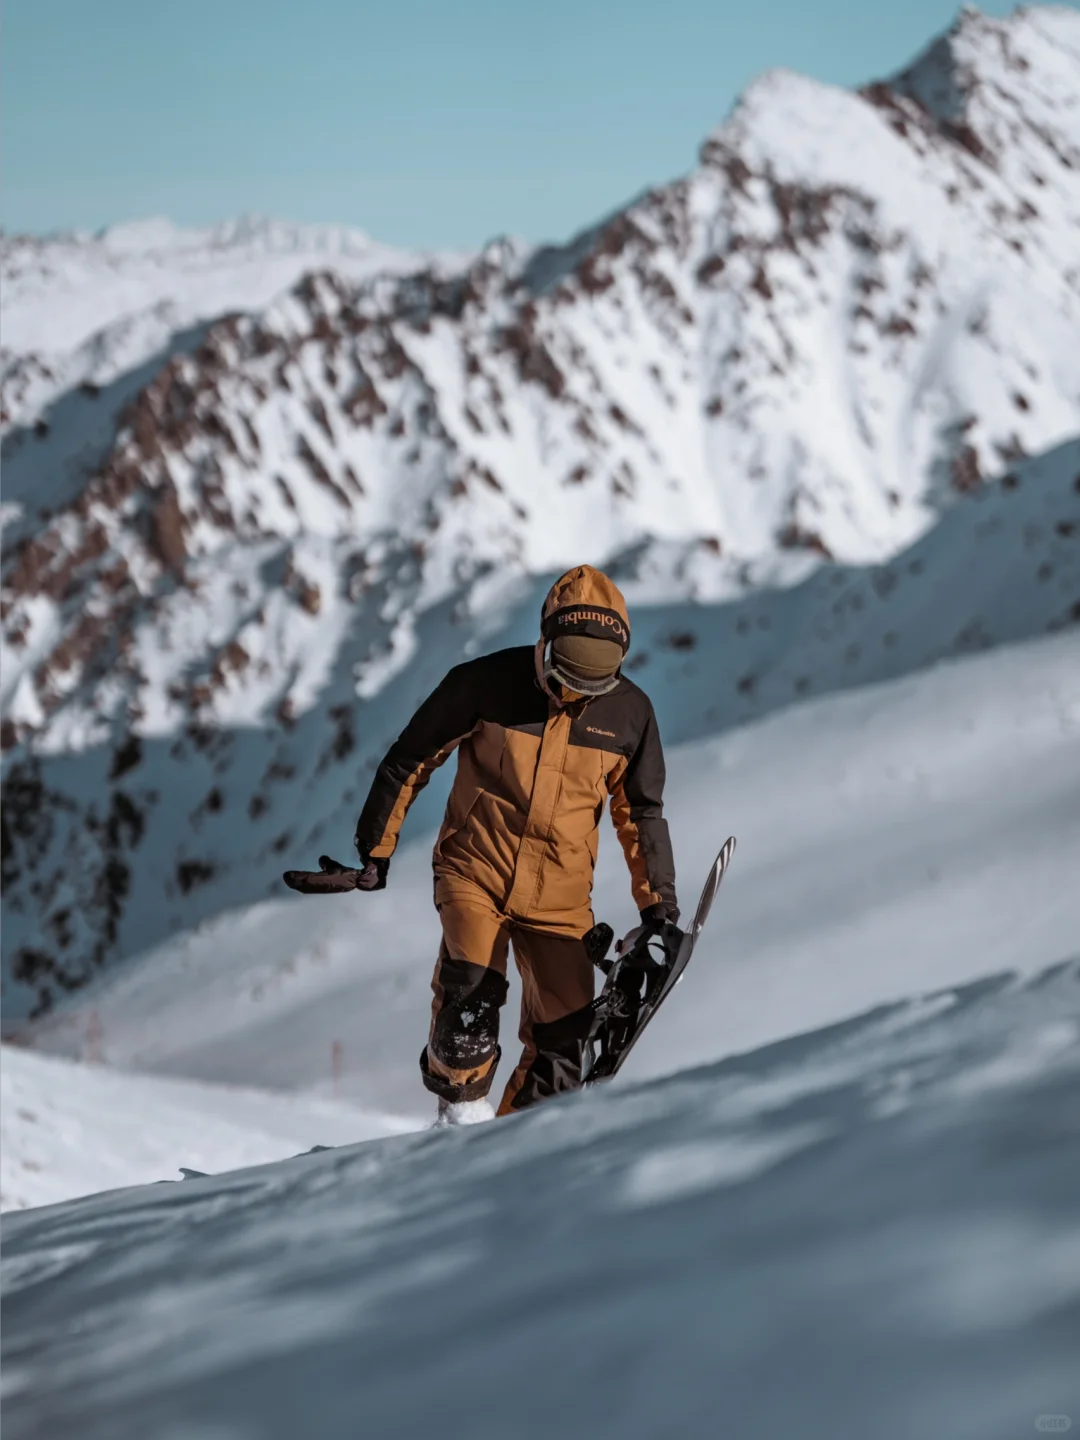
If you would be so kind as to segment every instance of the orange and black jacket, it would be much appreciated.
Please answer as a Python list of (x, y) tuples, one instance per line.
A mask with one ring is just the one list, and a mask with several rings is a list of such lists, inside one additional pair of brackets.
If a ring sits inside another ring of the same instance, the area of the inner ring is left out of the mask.
[(458, 747), (458, 771), (434, 853), (438, 892), (447, 897), (471, 885), (479, 886), (509, 915), (558, 928), (587, 926), (600, 820), (606, 798), (630, 869), (634, 899), (639, 909), (660, 903), (675, 907), (675, 877), (670, 839), (662, 805), (666, 766), (650, 699), (625, 677), (610, 694), (561, 708), (540, 688), (532, 646), (504, 650), (456, 666), (421, 706), (379, 766), (356, 830), (357, 847), (375, 859), (392, 855), (406, 810), (437, 767)]
[[(455, 667), (421, 706), (379, 766), (357, 826), (356, 841), (361, 853), (376, 859), (392, 855), (406, 812), (435, 769), (457, 748), (458, 770), (434, 852), (437, 902), (467, 898), (471, 887), (480, 887), (507, 915), (548, 928), (579, 934), (591, 924), (590, 899), (602, 809), (610, 797), (612, 816), (630, 871), (634, 899), (640, 911), (657, 904), (676, 909), (674, 864), (667, 823), (663, 816), (664, 759), (653, 707), (644, 692), (625, 677), (606, 695), (561, 706), (543, 687), (533, 647), (505, 649)], [(624, 628), (624, 650), (630, 641), (623, 597), (607, 577), (585, 565), (567, 574), (553, 588), (544, 608), (545, 635), (565, 627), (611, 636), (613, 619)]]

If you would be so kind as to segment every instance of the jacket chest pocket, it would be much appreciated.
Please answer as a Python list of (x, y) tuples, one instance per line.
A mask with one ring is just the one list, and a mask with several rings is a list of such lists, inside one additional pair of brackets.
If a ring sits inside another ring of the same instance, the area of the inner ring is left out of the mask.
[(539, 726), (534, 730), (502, 728), (502, 738), (492, 775), (501, 793), (520, 808), (528, 810), (531, 802), (542, 745), (542, 733)]
[(472, 746), (476, 767), (481, 778), (489, 781), (499, 776), (509, 733), (506, 727), (482, 720), (473, 733)]
[(505, 735), (503, 728), (482, 722), (459, 749), (457, 774), (450, 795), (444, 825), (444, 839), (464, 828), (470, 814), (485, 793), (491, 793), (493, 776), (498, 777), (499, 757)]
[(572, 746), (567, 749), (563, 780), (563, 799), (572, 806), (593, 809), (599, 805), (601, 811), (608, 792), (608, 772), (612, 758), (609, 753), (590, 747)]

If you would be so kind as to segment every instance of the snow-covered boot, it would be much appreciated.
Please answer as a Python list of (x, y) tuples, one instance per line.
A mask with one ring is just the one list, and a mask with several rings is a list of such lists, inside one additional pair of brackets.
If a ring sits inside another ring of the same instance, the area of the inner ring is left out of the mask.
[(487, 1099), (481, 1099), (452, 1102), (440, 1096), (437, 1118), (435, 1122), (436, 1127), (473, 1125), (495, 1119), (495, 1111)]

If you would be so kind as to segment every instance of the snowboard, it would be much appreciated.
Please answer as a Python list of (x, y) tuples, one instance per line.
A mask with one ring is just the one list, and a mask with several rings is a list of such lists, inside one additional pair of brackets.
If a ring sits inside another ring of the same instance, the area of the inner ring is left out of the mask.
[(735, 837), (728, 837), (706, 879), (691, 925), (684, 931), (674, 924), (665, 924), (658, 933), (636, 928), (618, 945), (614, 959), (607, 959), (615, 931), (607, 924), (597, 924), (582, 939), (591, 960), (606, 975), (604, 986), (592, 1003), (592, 1021), (585, 1047), (582, 1085), (590, 1086), (615, 1075), (664, 1001), (679, 982), (691, 958), (735, 848)]

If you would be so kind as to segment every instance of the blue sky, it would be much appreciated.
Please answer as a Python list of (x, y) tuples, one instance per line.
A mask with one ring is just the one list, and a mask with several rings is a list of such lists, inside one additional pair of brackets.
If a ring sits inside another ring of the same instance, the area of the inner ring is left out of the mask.
[[(561, 238), (646, 187), (691, 168), (699, 140), (720, 121), (749, 78), (778, 64), (839, 84), (855, 84), (898, 68), (956, 13), (952, 0), (547, 0), (540, 4), (514, 0), (5, 0), (0, 58), (0, 115), (3, 137), (0, 219), (7, 230), (86, 228), (157, 213), (198, 225), (249, 211), (291, 219), (355, 224), (388, 243), (471, 247), (502, 231), (537, 240)], [(1013, 6), (985, 3), (984, 10), (1005, 15)]]

